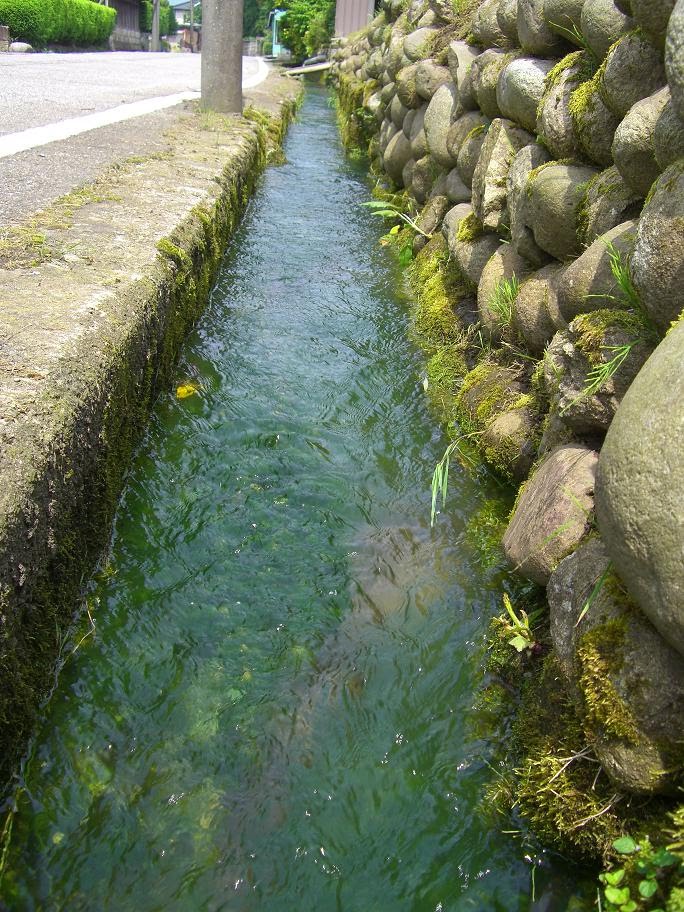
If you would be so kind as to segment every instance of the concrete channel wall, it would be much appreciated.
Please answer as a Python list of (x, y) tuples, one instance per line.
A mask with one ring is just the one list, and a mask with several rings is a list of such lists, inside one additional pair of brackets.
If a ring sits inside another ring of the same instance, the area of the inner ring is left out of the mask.
[(273, 75), (250, 95), (244, 118), (223, 117), (188, 107), (168, 141), (167, 151), (123, 162), (95, 182), (68, 195), (20, 226), (3, 230), (0, 242), (0, 735), (0, 791), (7, 786), (31, 734), (41, 703), (51, 691), (70, 625), (79, 612), (78, 598), (106, 544), (126, 470), (157, 393), (168, 385), (182, 340), (204, 308), (224, 251), (263, 168), (276, 155), (300, 91), (295, 81)]
[[(408, 268), (418, 299), (415, 326), (428, 354), (428, 382), (460, 433), (494, 472), (520, 488), (516, 505), (502, 529), (502, 549), (515, 573), (545, 589), (550, 618), (546, 692), (523, 712), (550, 726), (545, 738), (529, 724), (514, 798), (547, 839), (578, 856), (602, 856), (623, 827), (644, 825), (628, 818), (629, 795), (676, 794), (684, 778), (684, 652), (684, 281), (684, 0), (473, 0), (452, 4), (436, 0), (383, 0), (381, 12), (366, 30), (341, 43), (332, 62), (347, 142), (365, 149), (391, 203), (413, 212), (419, 232), (405, 228), (394, 242), (414, 261)], [(582, 781), (580, 760), (567, 773), (557, 759), (576, 754), (600, 762), (607, 784), (603, 805)], [(543, 706), (557, 700), (570, 700), (573, 717), (555, 732)]]

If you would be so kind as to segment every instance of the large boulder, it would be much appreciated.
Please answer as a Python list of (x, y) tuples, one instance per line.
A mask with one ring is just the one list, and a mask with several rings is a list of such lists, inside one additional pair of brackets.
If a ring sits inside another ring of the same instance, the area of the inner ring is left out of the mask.
[(635, 25), (629, 17), (620, 12), (613, 0), (585, 0), (582, 10), (581, 19), (581, 32), (587, 44), (598, 60), (603, 60), (611, 46)]
[(415, 80), (416, 91), (422, 100), (430, 101), (439, 87), (451, 81), (451, 74), (447, 67), (438, 65), (434, 60), (428, 59), (417, 64)]
[(446, 196), (436, 195), (432, 195), (425, 205), (417, 219), (416, 223), (420, 229), (420, 232), (415, 234), (412, 244), (412, 249), (414, 256), (418, 254), (427, 243), (430, 237), (440, 229), (445, 215), (449, 207), (449, 203)]
[(684, 515), (681, 493), (684, 488), (684, 379), (684, 322), (680, 322), (658, 347), (642, 369), (625, 396), (606, 438), (601, 457), (598, 484), (598, 523), (610, 557), (634, 600), (660, 633), (680, 654), (684, 655)]
[(499, 247), (500, 242), (496, 234), (482, 233), (481, 228), (473, 227), (479, 225), (473, 213), (468, 219), (463, 219), (453, 239), (453, 245), (450, 244), (450, 249), (462, 274), (473, 287), (477, 287), (486, 264)]
[(620, 289), (612, 267), (612, 259), (616, 251), (624, 263), (628, 263), (634, 244), (636, 232), (636, 222), (632, 220), (615, 227), (595, 240), (580, 256), (569, 264), (556, 286), (556, 291), (559, 309), (565, 321), (569, 323), (578, 315), (596, 310), (623, 306), (628, 307), (632, 302), (622, 299)]
[(473, 177), (473, 209), (486, 230), (499, 231), (508, 223), (506, 192), (506, 182), (509, 169), (515, 155), (520, 149), (534, 141), (531, 135), (511, 122), (503, 119), (496, 119), (491, 125), (484, 141)]
[(575, 132), (570, 109), (570, 97), (580, 83), (584, 81), (590, 68), (586, 52), (578, 51), (569, 55), (559, 62), (547, 76), (545, 82), (544, 92), (537, 111), (537, 131), (554, 158), (561, 160), (576, 157), (581, 154), (581, 146)]
[(612, 164), (613, 154), (612, 149), (614, 136), (621, 119), (606, 106), (599, 91), (599, 79), (595, 77), (579, 85), (570, 96), (569, 107), (575, 134), (579, 140), (581, 148), (585, 156), (603, 167), (607, 167)]
[(410, 188), (413, 195), (420, 204), (425, 203), (438, 176), (439, 172), (439, 168), (430, 156), (425, 156), (415, 162), (412, 173), (410, 183)]
[(587, 166), (555, 163), (551, 163), (532, 173), (528, 182), (530, 226), (539, 247), (558, 259), (565, 259), (579, 254), (582, 248), (578, 237), (579, 213), (587, 183), (598, 171)]
[(498, 14), (499, 0), (484, 0), (478, 8), (472, 23), (471, 32), (475, 42), (485, 48), (506, 44), (506, 39), (499, 25)]
[(638, 32), (630, 32), (610, 48), (599, 81), (599, 91), (604, 102), (615, 115), (622, 118), (636, 102), (653, 94), (665, 84), (666, 78), (662, 54)]
[(574, 550), (589, 530), (593, 517), (593, 499), (598, 453), (579, 444), (560, 447), (550, 452), (522, 489), (503, 538), (503, 550), (509, 562), (518, 573), (541, 585), (545, 585), (561, 559)]
[[(547, 588), (552, 641), (565, 679), (576, 698), (585, 729), (604, 770), (619, 787), (640, 795), (675, 791), (682, 760), (681, 733), (684, 728), (684, 665), (679, 654), (669, 646), (629, 599), (620, 580), (611, 569), (604, 545), (594, 537), (562, 561), (552, 575)], [(595, 594), (586, 612), (587, 599), (594, 590)]]
[(497, 105), (503, 116), (522, 126), (533, 133), (536, 129), (537, 108), (543, 94), (545, 77), (554, 65), (554, 61), (527, 57), (514, 59), (504, 66), (499, 76), (496, 93)]
[(544, 16), (544, 0), (519, 0), (518, 7), (517, 30), (521, 46), (525, 52), (537, 56), (545, 56), (557, 52), (562, 45), (559, 36), (552, 31)]
[(463, 181), (457, 168), (453, 168), (446, 176), (445, 192), (450, 202), (455, 204), (469, 202), (471, 198), (471, 189)]
[[(420, 64), (414, 63), (402, 68), (396, 75), (395, 81), (396, 89), (396, 95), (391, 104), (391, 110), (399, 102), (402, 106), (405, 114), (408, 109), (415, 109), (420, 107), (424, 101), (419, 94), (417, 88), (417, 72)], [(396, 124), (396, 119), (392, 118)], [(396, 125), (401, 126), (401, 122)]]
[(389, 120), (385, 119), (380, 129), (379, 136), (379, 148), (382, 155), (384, 155), (391, 140), (399, 131), (397, 127)]
[(497, 20), (499, 28), (503, 34), (513, 46), (519, 46), (519, 38), (517, 30), (517, 22), (518, 0), (499, 0), (497, 11)]
[(412, 152), (412, 156), (417, 160), (425, 156), (428, 152), (427, 142), (424, 127), (424, 120), (427, 104), (416, 111), (412, 122), (409, 136)]
[[(678, 0), (670, 18), (667, 30), (667, 37), (665, 55), (665, 61), (668, 80), (672, 95), (672, 102), (680, 116), (684, 121), (684, 0)], [(666, 0), (655, 0), (657, 7), (665, 7), (672, 5)]]
[(635, 193), (642, 197), (646, 197), (660, 172), (655, 156), (654, 136), (657, 122), (670, 98), (667, 89), (661, 89), (653, 95), (638, 102), (632, 107), (617, 129), (614, 138), (612, 151), (615, 164), (626, 183)]
[(478, 104), (482, 112), (492, 119), (501, 115), (497, 99), (497, 89), (499, 76), (503, 68), (513, 59), (511, 54), (495, 48), (490, 48), (482, 53), (473, 63), (471, 67), (471, 76), (473, 91)]
[(420, 60), (427, 59), (430, 55), (430, 50), (436, 38), (439, 34), (439, 29), (435, 27), (422, 27), (408, 34), (403, 41), (403, 54), (412, 62), (416, 62)]
[(451, 124), (447, 138), (447, 148), (451, 157), (456, 160), (463, 145), (468, 140), (479, 137), (477, 148), (476, 161), (485, 135), (491, 121), (479, 111), (469, 111), (460, 116)]
[[(627, 390), (653, 349), (653, 342), (640, 317), (630, 312), (613, 310), (598, 310), (575, 318), (566, 330), (557, 334), (548, 348), (544, 362), (544, 381), (547, 391), (564, 423), (576, 434), (582, 436), (603, 435), (608, 429)], [(592, 372), (611, 361), (621, 347), (626, 347), (626, 354), (614, 373), (599, 384), (592, 383)]]
[(663, 170), (679, 158), (684, 157), (684, 121), (677, 112), (670, 98), (668, 98), (656, 122), (653, 139), (654, 153), (658, 167)]
[(440, 86), (429, 103), (424, 116), (424, 127), (428, 151), (438, 164), (446, 168), (451, 168), (456, 164), (447, 147), (447, 139), (450, 127), (458, 107), (458, 91), (453, 83), (449, 82)]
[(452, 254), (454, 249), (458, 232), (462, 221), (468, 218), (472, 215), (472, 206), (467, 202), (462, 202), (451, 207), (445, 215), (442, 225), (442, 232), (447, 242), (449, 250)]
[(525, 146), (517, 152), (509, 168), (506, 186), (511, 245), (516, 252), (527, 260), (532, 266), (541, 267), (548, 261), (549, 257), (535, 242), (529, 223), (527, 183), (530, 175), (534, 170), (549, 161), (550, 157), (545, 148), (538, 143), (534, 143)]
[(472, 88), (471, 71), (472, 64), (481, 52), (464, 41), (456, 40), (450, 43), (447, 50), (448, 65), (452, 78), (458, 89), (459, 95), (459, 101), (464, 110), (471, 110), (477, 107), (477, 102)]
[[(659, 49), (663, 49), (668, 23), (672, 22), (671, 14), (676, 7), (675, 0), (630, 0), (634, 19), (648, 39)], [(683, 4), (679, 3), (680, 9)]]
[(483, 361), (467, 374), (462, 383), (456, 402), (456, 411), (460, 425), (480, 435), (480, 446), (486, 461), (506, 477), (522, 480), (529, 471), (535, 452), (535, 439), (537, 434), (538, 416), (531, 405), (528, 390), (515, 369), (489, 361)]
[(557, 263), (551, 263), (526, 278), (521, 285), (513, 306), (513, 327), (524, 341), (527, 349), (534, 355), (542, 355), (555, 333), (556, 328), (549, 314), (548, 305), (549, 288), (552, 278), (563, 268)]
[(385, 170), (394, 183), (399, 187), (403, 187), (403, 170), (408, 161), (412, 158), (411, 145), (404, 135), (402, 131), (398, 130), (392, 137), (387, 146), (383, 155), (383, 162)]
[(638, 216), (641, 209), (641, 197), (627, 186), (617, 168), (613, 165), (596, 176), (587, 185), (580, 212), (580, 242), (588, 247), (596, 238), (622, 223)]
[(409, 109), (403, 104), (398, 93), (392, 101), (389, 110), (389, 115), (391, 120), (398, 129), (403, 129), (405, 119)]
[(543, 7), (544, 20), (550, 30), (561, 37), (574, 43), (578, 43), (577, 35), (580, 33), (582, 8), (586, 0), (544, 0)]
[[(467, 186), (472, 187), (475, 171), (486, 138), (490, 123), (488, 119), (486, 124), (473, 128), (466, 136), (459, 149), (457, 159), (457, 168), (462, 180)], [(454, 139), (453, 150), (457, 147)]]

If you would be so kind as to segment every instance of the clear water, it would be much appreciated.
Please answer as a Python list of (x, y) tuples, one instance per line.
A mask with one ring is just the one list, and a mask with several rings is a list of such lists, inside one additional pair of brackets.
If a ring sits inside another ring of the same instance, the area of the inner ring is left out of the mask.
[(360, 204), (370, 193), (362, 169), (344, 159), (325, 93), (313, 89), (286, 145), (290, 165), (268, 171), (225, 262), (207, 314), (185, 347), (177, 382), (193, 381), (201, 390), (192, 397), (162, 396), (132, 471), (116, 522), (109, 568), (93, 586), (89, 602), (96, 629), (67, 661), (27, 768), (3, 888), (10, 909), (321, 912), (430, 912), (438, 910), (564, 910), (577, 877), (558, 860), (543, 858), (536, 872), (536, 902), (531, 899), (530, 851), (482, 812), (481, 794), (494, 744), (476, 738), (472, 724), (483, 634), (489, 617), (500, 608), (501, 571), (484, 569), (463, 536), (467, 520), (492, 491), (465, 475), (453, 474), (449, 514), (430, 530), (429, 478), (445, 442), (425, 407), (421, 356), (407, 340), (407, 307), (392, 260), (377, 244), (381, 228)]

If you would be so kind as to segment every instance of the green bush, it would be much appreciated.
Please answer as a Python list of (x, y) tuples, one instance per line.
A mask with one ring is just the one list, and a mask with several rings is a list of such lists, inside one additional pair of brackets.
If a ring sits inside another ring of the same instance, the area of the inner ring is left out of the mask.
[(282, 42), (291, 52), (296, 59), (303, 59), (313, 54), (327, 45), (334, 28), (335, 3), (330, 0), (285, 0), (280, 6), (288, 11), (282, 21), (281, 34)]
[(104, 44), (115, 26), (116, 11), (90, 0), (0, 0), (0, 23), (8, 26), (13, 40), (21, 40), (37, 46), (43, 46), (49, 42), (89, 46)]

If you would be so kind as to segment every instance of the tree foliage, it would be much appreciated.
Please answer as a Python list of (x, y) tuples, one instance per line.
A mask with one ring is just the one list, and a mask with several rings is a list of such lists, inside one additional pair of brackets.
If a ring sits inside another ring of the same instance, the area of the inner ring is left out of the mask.
[(285, 0), (281, 7), (287, 10), (287, 14), (282, 21), (281, 34), (283, 43), (297, 59), (303, 59), (314, 54), (328, 44), (334, 28), (335, 8), (335, 0)]
[[(176, 33), (178, 28), (174, 11), (169, 7), (169, 0), (161, 0), (160, 7), (160, 35), (171, 35)], [(153, 7), (152, 0), (140, 0), (140, 30), (143, 32), (152, 32)]]

